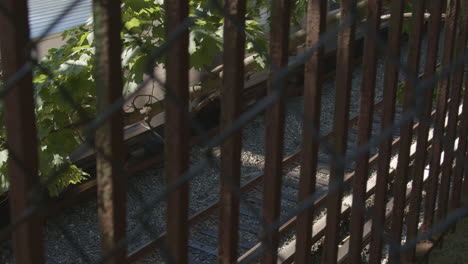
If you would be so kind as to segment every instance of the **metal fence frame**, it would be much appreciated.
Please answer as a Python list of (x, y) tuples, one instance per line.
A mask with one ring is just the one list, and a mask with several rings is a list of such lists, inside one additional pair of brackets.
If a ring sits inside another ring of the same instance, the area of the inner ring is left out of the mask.
[[(325, 236), (323, 259), (325, 263), (339, 263), (347, 257), (351, 263), (360, 263), (363, 246), (370, 242), (370, 263), (381, 262), (383, 244), (390, 245), (390, 262), (415, 261), (417, 244), (428, 239), (435, 245), (460, 218), (468, 214), (468, 208), (461, 203), (462, 193), (468, 190), (467, 169), (468, 103), (466, 62), (468, 57), (466, 51), (468, 20), (462, 10), (467, 10), (466, 1), (454, 0), (414, 1), (408, 60), (406, 66), (400, 62), (401, 39), (405, 0), (391, 0), (389, 43), (380, 38), (378, 32), (383, 2), (379, 0), (368, 0), (366, 23), (359, 24), (366, 32), (363, 60), (364, 71), (358, 127), (358, 149), (349, 156), (345, 155), (349, 121), (349, 99), (353, 67), (354, 37), (358, 21), (356, 0), (342, 0), (340, 25), (326, 29), (327, 0), (308, 0), (306, 50), (288, 63), (290, 15), (292, 0), (272, 0), (268, 89), (267, 95), (247, 111), (242, 113), (241, 89), (243, 85), (245, 36), (244, 31), (246, 0), (226, 0), (224, 8), (219, 2), (211, 0), (212, 7), (225, 13), (224, 38), (224, 64), (223, 85), (221, 89), (221, 124), (219, 133), (205, 141), (207, 162), (212, 148), (221, 144), (222, 162), (218, 263), (249, 262), (261, 257), (261, 263), (289, 262), (293, 259), (298, 263), (311, 263), (310, 247), (320, 238), (313, 224), (314, 207), (325, 204), (327, 209), (326, 225), (322, 227), (320, 236)], [(1, 240), (13, 238), (16, 263), (45, 263), (42, 236), (47, 204), (44, 199), (45, 187), (38, 180), (38, 161), (36, 136), (32, 76), (32, 69), (39, 66), (29, 55), (37, 41), (30, 41), (28, 34), (27, 0), (5, 0), (0, 5), (0, 25), (4, 32), (1, 41), (2, 58), (5, 87), (0, 96), (4, 103), (9, 161), (11, 224), (0, 232)], [(126, 212), (126, 171), (122, 166), (123, 157), (122, 81), (121, 77), (120, 0), (94, 0), (94, 10), (98, 98), (98, 116), (87, 125), (87, 140), (96, 150), (99, 220), (103, 259), (99, 261), (109, 263), (127, 263)], [(140, 217), (147, 210), (167, 200), (167, 231), (164, 242), (152, 245), (161, 248), (170, 263), (188, 263), (188, 210), (189, 196), (188, 183), (205, 164), (189, 166), (189, 131), (194, 128), (201, 137), (207, 138), (207, 132), (199, 130), (189, 112), (188, 57), (188, 28), (195, 21), (188, 17), (188, 0), (166, 0), (167, 43), (151, 53), (152, 59), (167, 54), (166, 102), (165, 107), (165, 172), (168, 187), (158, 200), (143, 202)], [(266, 149), (261, 243), (244, 255), (238, 257), (237, 246), (240, 202), (243, 198), (240, 182), (241, 127), (265, 109), (266, 113)], [(302, 144), (299, 202), (286, 223), (279, 220), (282, 178), (286, 80), (289, 74), (304, 63), (304, 123)], [(317, 132), (320, 126), (320, 105), (325, 41), (338, 34), (336, 70), (336, 101), (332, 137), (324, 138)], [(381, 135), (371, 139), (377, 55), (382, 46), (386, 51), (385, 81)], [(329, 189), (315, 190), (318, 149), (325, 148), (332, 156)], [(364, 222), (365, 200), (371, 195), (367, 189), (369, 165), (377, 161), (378, 169), (372, 220)], [(296, 246), (286, 258), (278, 255), (279, 236), (287, 228), (293, 227), (296, 222)], [(406, 73), (403, 120), (394, 121), (398, 72)], [(351, 213), (350, 239), (344, 250), (338, 248), (341, 217)], [(352, 185), (353, 194), (352, 207), (343, 212), (342, 203), (345, 185)], [(421, 54), (426, 7), (430, 12), (427, 28), (427, 54)], [(397, 172), (389, 173), (389, 166), (392, 150), (399, 149)], [(357, 160), (356, 170), (352, 176), (345, 175), (344, 165), (350, 160)], [(418, 228), (423, 188), (426, 192), (423, 227)], [(442, 61), (438, 72), (439, 35), (444, 27)], [(422, 79), (418, 72), (421, 56), (427, 56)], [(412, 156), (410, 148), (414, 130), (417, 137), (416, 152)], [(379, 146), (378, 158), (369, 158), (369, 148)], [(392, 142), (391, 133), (399, 128), (401, 136), (398, 143)], [(438, 90), (436, 111), (432, 112), (433, 93), (436, 86)], [(430, 159), (429, 175), (425, 181), (424, 172), (428, 155)], [(408, 228), (406, 241), (402, 244), (401, 235), (404, 224)], [(430, 140), (431, 115), (434, 114), (434, 135)], [(393, 199), (387, 199), (390, 182)], [(386, 231), (387, 220), (391, 218), (390, 231)], [(128, 259), (133, 260), (139, 253), (132, 252)], [(412, 188), (406, 188), (411, 174)], [(409, 203), (409, 212), (406, 217), (404, 210)], [(158, 235), (146, 229), (156, 240)], [(458, 148), (453, 147), (459, 137)]]

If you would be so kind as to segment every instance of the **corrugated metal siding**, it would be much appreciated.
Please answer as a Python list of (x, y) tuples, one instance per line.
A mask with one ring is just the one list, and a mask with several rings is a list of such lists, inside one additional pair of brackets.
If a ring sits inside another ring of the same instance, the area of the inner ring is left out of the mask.
[[(67, 14), (63, 17), (60, 20), (49, 33), (50, 34), (63, 31), (70, 28), (80, 25), (85, 24), (92, 14), (92, 1), (90, 0), (29, 0), (29, 16), (31, 32), (31, 37), (37, 37), (44, 33), (47, 28), (55, 22), (55, 21), (68, 7), (73, 6)], [(73, 5), (75, 1), (77, 1), (76, 5)]]

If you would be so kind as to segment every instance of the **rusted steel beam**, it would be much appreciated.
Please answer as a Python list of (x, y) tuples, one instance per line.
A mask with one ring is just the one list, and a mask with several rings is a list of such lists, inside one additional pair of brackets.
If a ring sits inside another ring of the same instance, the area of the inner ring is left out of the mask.
[[(452, 94), (450, 99), (456, 106), (450, 105), (449, 109), (448, 135), (450, 140), (455, 140), (457, 136), (457, 130), (458, 130), (458, 151), (464, 154), (466, 153), (467, 146), (468, 124), (468, 94), (465, 87), (463, 97), (463, 104), (462, 117), (458, 119), (459, 106), (463, 81), (463, 73), (464, 69), (462, 65), (454, 70), (452, 81)], [(447, 164), (452, 164), (454, 157), (456, 163), (454, 173), (452, 192), (450, 203), (450, 209), (455, 210), (461, 206), (462, 189), (464, 166), (465, 160), (459, 159), (451, 147), (447, 153), (447, 155), (449, 160), (443, 169), (443, 173), (447, 173), (444, 171), (453, 168)], [(460, 26), (458, 30), (455, 51), (456, 56), (460, 57), (467, 53), (466, 48), (468, 36), (468, 20), (467, 16), (460, 16)], [(458, 120), (460, 124), (459, 131), (457, 128)], [(468, 7), (466, 3), (464, 8)], [(455, 113), (456, 117), (452, 117)]]
[[(265, 168), (263, 210), (264, 226), (268, 227), (278, 220), (280, 213), (283, 148), (285, 108), (284, 103), (285, 98), (280, 93), (277, 101), (266, 109), (266, 125)], [(287, 85), (287, 80), (284, 78), (278, 79), (280, 68), (287, 66), (288, 60), (288, 43), (291, 5), (291, 1), (287, 0), (274, 0), (272, 3), (271, 16), (270, 53), (271, 61), (268, 85), (268, 95), (274, 95), (279, 93), (281, 87)], [(277, 251), (279, 237), (277, 229), (266, 234), (262, 234), (262, 239), (268, 248), (263, 256), (262, 263), (276, 263)]]
[[(373, 118), (375, 89), (377, 68), (377, 40), (372, 34), (368, 34), (365, 39), (364, 45), (363, 66), (363, 84), (361, 88), (360, 113), (359, 112), (358, 132), (357, 145), (361, 146), (367, 143), (371, 135)], [(350, 237), (350, 263), (362, 263), (361, 253), (363, 245), (364, 205), (366, 194), (366, 189), (369, 170), (369, 152), (367, 151), (358, 157), (356, 164), (356, 170), (353, 182), (353, 197), (350, 228), (351, 232)], [(382, 7), (381, 1), (377, 0), (371, 0), (368, 2), (367, 17), (367, 24), (363, 25), (375, 34), (378, 34), (380, 27), (380, 15)]]
[[(8, 175), (10, 180), (9, 195), (10, 201), (11, 222), (13, 223), (24, 215), (29, 207), (38, 201), (34, 201), (33, 188), (39, 183), (38, 170), (38, 146), (36, 133), (33, 91), (32, 75), (30, 70), (11, 83), (11, 88), (4, 98), (4, 117), (9, 154), (8, 165)], [(0, 12), (0, 25), (3, 33), (0, 39), (1, 57), (4, 82), (6, 85), (15, 74), (23, 68), (28, 62), (30, 54), (29, 39), (29, 29), (27, 1), (11, 0), (6, 0), (1, 2), (5, 12)], [(42, 212), (38, 212), (32, 215), (15, 229), (12, 236), (15, 262), (21, 264), (44, 263), (43, 228), (44, 220)]]
[[(430, 117), (429, 115), (431, 111), (433, 92), (433, 87), (429, 87), (421, 94), (414, 95), (414, 100), (422, 109), (418, 116), (420, 125), (417, 131), (417, 148), (414, 167), (412, 171), (413, 177), (415, 180), (414, 185), (418, 184), (417, 188), (410, 204), (410, 208), (411, 212), (408, 221), (409, 235), (415, 237), (418, 233), (419, 209), (421, 205), (421, 198), (419, 194), (422, 187), (421, 182), (424, 175), (427, 153), (429, 126), (430, 126)], [(427, 50), (425, 56), (426, 60), (423, 80), (433, 78), (437, 63), (437, 54), (438, 50), (441, 21), (441, 8), (443, 0), (427, 1), (426, 5), (430, 5), (430, 9), (431, 15), (429, 19), (427, 38)], [(414, 250), (411, 252), (404, 258), (414, 258)], [(430, 179), (428, 179), (428, 184), (430, 185)]]
[[(126, 235), (126, 192), (127, 178), (124, 174), (124, 166), (123, 115), (122, 110), (117, 110), (97, 130), (95, 135), (97, 182), (97, 197), (100, 233), (102, 250), (104, 255), (109, 253)], [(120, 34), (121, 28), (120, 1), (102, 0), (93, 0), (95, 43), (96, 47), (95, 74), (97, 93), (97, 109), (98, 113), (106, 112), (115, 101), (121, 98), (123, 86), (120, 56), (122, 49)], [(107, 263), (126, 263), (126, 248), (122, 248), (112, 255)]]
[[(305, 200), (314, 193), (316, 182), (317, 164), (319, 145), (317, 134), (320, 128), (320, 117), (322, 82), (324, 51), (324, 47), (319, 47), (306, 62), (304, 70), (304, 122), (302, 136), (302, 148), (301, 166), (299, 188), (299, 201)], [(299, 264), (310, 263), (310, 251), (312, 244), (312, 226), (314, 211), (312, 206), (297, 216), (296, 248), (295, 261)], [(306, 48), (311, 48), (318, 43), (321, 35), (325, 32), (326, 28), (327, 0), (314, 0), (308, 2), (307, 17), (307, 25)]]
[[(386, 62), (385, 70), (384, 91), (384, 107), (381, 125), (382, 130), (388, 129), (394, 121), (396, 97), (396, 93), (398, 82), (398, 70), (399, 66), (395, 61), (400, 55), (401, 36), (402, 24), (402, 16), (404, 4), (404, 0), (396, 0), (391, 2), (391, 22), (389, 34), (389, 57)], [(385, 210), (387, 191), (389, 179), (389, 164), (392, 150), (391, 146), (392, 136), (383, 140), (379, 148), (379, 152), (381, 156), (378, 163), (378, 167), (376, 179), (377, 183), (375, 199), (372, 218), (372, 229), (370, 249), (370, 254), (369, 258), (371, 263), (377, 263), (381, 261), (382, 255), (383, 238), (382, 233), (382, 226), (385, 220)], [(400, 179), (401, 183), (405, 179)], [(404, 192), (402, 197), (404, 200)]]
[[(221, 114), (220, 129), (222, 130), (230, 126), (238, 117), (241, 111), (241, 93), (243, 89), (244, 81), (244, 66), (243, 61), (245, 50), (245, 35), (242, 31), (245, 24), (246, 0), (225, 0), (224, 48), (223, 56), (224, 62), (223, 86), (221, 92)], [(241, 131), (238, 130), (231, 135), (223, 143), (221, 147), (221, 170), (220, 213), (219, 230), (218, 263), (232, 264), (237, 260), (237, 251), (239, 220), (239, 194), (240, 188), (241, 144)]]
[(336, 78), (336, 92), (334, 120), (333, 150), (336, 157), (332, 159), (330, 171), (330, 186), (341, 186), (338, 188), (329, 192), (327, 200), (327, 219), (326, 217), (327, 228), (325, 236), (325, 240), (323, 258), (323, 263), (336, 263), (339, 240), (339, 234), (341, 218), (341, 207), (343, 192), (342, 186), (345, 172), (344, 164), (340, 164), (340, 159), (343, 160), (346, 154), (348, 129), (347, 122), (349, 115), (349, 103), (352, 84), (353, 60), (355, 27), (357, 19), (356, 4), (356, 0), (345, 0), (341, 2), (342, 23), (347, 23), (345, 28), (338, 35), (337, 63)]
[[(450, 86), (453, 75), (450, 75), (440, 81), (439, 96), (439, 101), (441, 104), (445, 104), (443, 114), (443, 121), (442, 125), (445, 126), (447, 107), (447, 101), (448, 97), (458, 93), (455, 99), (457, 101), (451, 102), (450, 113), (453, 118), (449, 119), (447, 130), (445, 130), (449, 139), (449, 143), (447, 144), (441, 143), (444, 145), (441, 150), (445, 149), (444, 154), (444, 163), (442, 167), (441, 181), (437, 206), (438, 210), (436, 216), (437, 221), (443, 220), (447, 214), (449, 202), (449, 193), (453, 164), (452, 151), (449, 150), (454, 148), (456, 118), (458, 111), (460, 91), (460, 87), (455, 88)], [(448, 2), (447, 10), (447, 18), (445, 24), (444, 48), (442, 62), (442, 67), (446, 67), (452, 64), (456, 33), (458, 26), (458, 17), (460, 13), (460, 0), (452, 0)], [(439, 157), (442, 153), (438, 153)]]
[[(443, 142), (445, 121), (447, 105), (447, 100), (449, 92), (448, 77), (441, 80), (438, 91), (436, 111), (437, 111), (434, 123), (434, 135), (433, 150), (431, 154), (430, 166), (428, 184), (426, 190), (425, 206), (423, 222), (422, 229), (427, 230), (433, 225), (434, 221), (435, 206), (437, 197), (437, 191), (439, 183), (440, 164)], [(450, 63), (453, 46), (453, 39), (452, 35), (456, 32), (450, 32), (450, 23), (446, 24), (444, 39), (444, 48), (442, 62), (442, 67), (446, 66)], [(451, 12), (455, 11), (451, 7), (456, 2), (451, 0), (447, 11)], [(437, 38), (439, 34), (440, 28), (437, 32)]]
[[(172, 40), (166, 55), (166, 78), (165, 123), (165, 174), (168, 185), (174, 184), (179, 178), (189, 167), (189, 149), (190, 127), (186, 115), (188, 111), (189, 88), (188, 81), (189, 58), (188, 53), (188, 30), (178, 31), (188, 16), (188, 0), (165, 0), (166, 12), (166, 28), (167, 39)], [(188, 182), (179, 187), (168, 196), (167, 211), (167, 245), (169, 249), (169, 254), (173, 263), (188, 263), (188, 217), (189, 195)]]

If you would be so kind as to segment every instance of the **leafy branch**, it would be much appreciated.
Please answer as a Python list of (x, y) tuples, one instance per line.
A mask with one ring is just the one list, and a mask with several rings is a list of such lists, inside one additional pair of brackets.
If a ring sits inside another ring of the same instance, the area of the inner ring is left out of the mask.
[[(47, 55), (39, 62), (33, 73), (36, 103), (36, 117), (39, 143), (39, 151), (40, 177), (42, 182), (46, 182), (48, 178), (60, 169), (60, 175), (48, 185), (49, 193), (53, 196), (57, 195), (69, 185), (85, 180), (90, 176), (72, 163), (70, 156), (83, 142), (84, 136), (81, 127), (85, 122), (92, 119), (96, 113), (96, 91), (94, 73), (94, 35), (91, 22), (86, 25), (77, 27), (63, 32), (62, 37), (66, 42), (60, 47), (49, 50)], [(165, 42), (165, 31), (164, 22), (165, 16), (163, 0), (124, 0), (121, 13), (124, 28), (121, 34), (123, 44), (122, 61), (125, 94), (131, 94), (144, 79), (151, 51)], [(190, 42), (189, 49), (191, 66), (197, 70), (212, 66), (214, 58), (223, 50), (223, 13), (208, 8), (208, 0), (191, 0), (190, 5), (190, 16), (196, 20), (190, 28)], [(246, 24), (247, 52), (254, 53), (257, 48), (266, 52), (266, 41), (263, 34), (264, 30), (256, 20), (265, 1), (256, 1), (257, 7), (248, 11)], [(0, 151), (0, 193), (8, 190), (8, 177), (6, 168), (8, 151), (3, 147)], [(164, 56), (155, 60), (152, 65), (164, 67)], [(5, 129), (2, 125), (0, 129), (0, 143), (4, 144)], [(257, 67), (265, 66), (260, 55), (258, 56)], [(134, 111), (140, 110), (135, 105), (130, 103), (130, 107), (134, 107)], [(0, 89), (4, 88), (0, 80)], [(64, 163), (68, 169), (63, 170)], [(64, 98), (64, 90), (68, 96)], [(70, 98), (75, 104), (70, 104)], [(0, 109), (1, 116), (4, 109)]]

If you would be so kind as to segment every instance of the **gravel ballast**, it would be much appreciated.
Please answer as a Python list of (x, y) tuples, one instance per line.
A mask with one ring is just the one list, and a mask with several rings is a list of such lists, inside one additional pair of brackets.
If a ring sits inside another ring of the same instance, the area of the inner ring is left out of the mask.
[[(48, 217), (44, 233), (47, 263), (81, 263), (96, 262), (100, 257), (100, 243), (98, 226), (97, 205), (95, 200), (86, 200), (55, 215)], [(165, 202), (152, 203), (152, 209), (144, 211), (144, 219), (147, 225), (143, 226), (137, 219), (141, 212), (142, 204), (152, 201), (162, 193), (165, 185), (162, 168), (148, 170), (129, 179), (128, 196), (127, 232), (130, 239), (129, 251), (134, 250), (155, 238), (165, 230)], [(214, 149), (210, 161), (204, 158), (204, 149), (196, 145), (192, 150), (190, 160), (191, 165), (196, 166), (203, 162), (207, 162), (190, 182), (190, 216), (216, 201), (219, 194), (219, 181), (220, 173), (219, 148)], [(242, 129), (242, 153), (241, 182), (244, 183), (263, 172), (265, 149), (265, 120), (263, 115), (259, 115)], [(286, 107), (286, 121), (284, 139), (284, 156), (290, 155), (300, 150), (302, 125), (304, 106), (302, 97), (287, 98)], [(262, 186), (260, 185), (248, 193), (242, 203), (245, 216), (241, 211), (241, 223), (245, 228), (241, 228), (240, 235), (243, 244), (239, 246), (241, 253), (246, 251), (248, 247), (257, 243), (259, 230), (247, 230), (259, 226), (259, 219), (254, 221), (252, 215), (261, 215), (256, 209), (261, 202)], [(207, 251), (216, 250), (217, 234), (209, 230), (217, 230), (218, 220), (214, 214), (191, 227), (190, 239), (208, 246)], [(322, 90), (321, 123), (320, 133), (324, 135), (331, 130), (333, 123), (333, 114), (335, 106), (335, 89), (333, 80), (325, 83)], [(359, 94), (362, 78), (362, 69), (359, 65), (354, 70), (353, 86), (350, 98), (350, 117), (357, 115), (359, 110)], [(193, 243), (189, 252), (192, 263), (214, 263), (216, 257), (196, 248), (199, 244)], [(290, 199), (282, 204), (282, 218), (294, 208), (297, 202), (297, 189), (283, 186), (283, 193)], [(383, 58), (379, 58), (375, 101), (382, 99), (384, 62)], [(328, 181), (328, 154), (322, 149), (320, 154), (319, 175), (322, 180)], [(298, 184), (298, 178), (289, 172), (299, 173), (299, 164), (295, 163), (285, 169), (285, 174), (291, 175), (283, 179), (287, 184), (293, 186)], [(14, 263), (9, 246), (1, 247), (0, 263)], [(164, 262), (157, 250), (137, 263), (157, 263)], [(379, 132), (381, 111), (375, 111), (373, 130)], [(348, 146), (352, 152), (355, 142), (355, 133), (350, 132)], [(287, 245), (295, 236), (291, 233), (282, 239), (282, 246)], [(406, 58), (406, 49), (404, 49), (402, 58)], [(316, 215), (323, 215), (324, 211), (320, 210)], [(248, 206), (245, 201), (249, 201), (253, 206)], [(373, 147), (372, 152), (378, 150)], [(401, 81), (404, 75), (400, 74)]]

